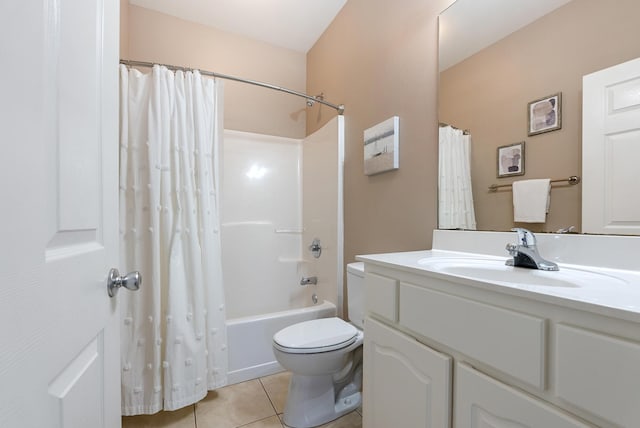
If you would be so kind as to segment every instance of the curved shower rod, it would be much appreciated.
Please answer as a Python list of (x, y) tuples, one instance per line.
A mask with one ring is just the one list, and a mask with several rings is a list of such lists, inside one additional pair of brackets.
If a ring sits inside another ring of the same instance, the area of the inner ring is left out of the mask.
[[(316, 102), (330, 107), (335, 109), (339, 115), (344, 115), (345, 106), (342, 104), (338, 105), (325, 101), (322, 94), (317, 96), (312, 96), (293, 90), (262, 82), (223, 74), (209, 71), (197, 70), (203, 75), (250, 84), (275, 90), (298, 96), (307, 99), (307, 103), (310, 107)], [(157, 63), (121, 59), (120, 63), (127, 66), (152, 68), (155, 65), (163, 66), (174, 71), (193, 71), (198, 69), (186, 67), (177, 66), (165, 64), (155, 64)]]

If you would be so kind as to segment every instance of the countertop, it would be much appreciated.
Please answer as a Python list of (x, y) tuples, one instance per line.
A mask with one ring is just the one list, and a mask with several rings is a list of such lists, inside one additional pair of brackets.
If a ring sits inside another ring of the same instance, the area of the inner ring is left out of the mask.
[(452, 260), (464, 264), (481, 267), (483, 263), (496, 265), (501, 265), (508, 258), (483, 254), (441, 250), (431, 250), (364, 255), (355, 258), (365, 263), (365, 273), (367, 263), (459, 283), (465, 285), (526, 298), (634, 322), (640, 322), (640, 272), (636, 271), (560, 263), (558, 272), (547, 272), (519, 267), (505, 269), (508, 278), (510, 269), (516, 270), (517, 275), (534, 275), (538, 282), (548, 277), (551, 283), (576, 277), (578, 286), (544, 286), (482, 278), (469, 274), (444, 272), (439, 266), (440, 262), (446, 263)]

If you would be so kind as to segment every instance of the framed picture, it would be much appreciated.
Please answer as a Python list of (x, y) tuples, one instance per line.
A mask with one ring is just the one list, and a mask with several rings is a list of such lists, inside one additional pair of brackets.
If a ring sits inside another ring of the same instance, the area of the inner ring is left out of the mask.
[(525, 141), (500, 147), (497, 148), (497, 177), (499, 178), (511, 176), (525, 175)]
[(372, 175), (399, 168), (399, 117), (395, 116), (364, 131), (364, 171), (365, 175)]
[(562, 95), (560, 91), (559, 93), (542, 98), (528, 103), (528, 135), (531, 136), (561, 129), (562, 123), (561, 117), (562, 101)]

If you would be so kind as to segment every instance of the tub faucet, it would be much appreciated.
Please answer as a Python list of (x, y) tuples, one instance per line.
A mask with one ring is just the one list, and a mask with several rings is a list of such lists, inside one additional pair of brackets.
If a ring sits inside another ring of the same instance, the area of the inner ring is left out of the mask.
[(548, 271), (558, 271), (559, 269), (556, 263), (546, 260), (539, 255), (537, 248), (535, 235), (529, 230), (522, 228), (515, 228), (510, 230), (517, 232), (518, 244), (507, 244), (506, 249), (513, 258), (506, 261), (506, 266), (523, 267)]
[(301, 286), (312, 284), (317, 284), (317, 277), (315, 276), (311, 276), (313, 277), (302, 277), (300, 283)]

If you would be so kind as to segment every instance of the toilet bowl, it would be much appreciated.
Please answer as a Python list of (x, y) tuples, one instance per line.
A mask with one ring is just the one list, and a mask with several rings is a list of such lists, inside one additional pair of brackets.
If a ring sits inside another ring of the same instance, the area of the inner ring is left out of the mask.
[(347, 287), (349, 303), (348, 309), (351, 324), (336, 317), (319, 319), (298, 323), (281, 330), (273, 336), (273, 352), (280, 365), (292, 373), (283, 420), (286, 425), (293, 428), (310, 428), (329, 422), (359, 407), (362, 401), (362, 345), (364, 337), (362, 329), (363, 325), (362, 290), (364, 273), (362, 263), (354, 263), (347, 266)]

